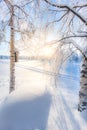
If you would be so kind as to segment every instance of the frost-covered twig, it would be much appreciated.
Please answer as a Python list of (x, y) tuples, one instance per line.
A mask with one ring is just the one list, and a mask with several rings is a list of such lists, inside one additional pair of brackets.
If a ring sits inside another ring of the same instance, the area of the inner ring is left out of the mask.
[(65, 5), (61, 4), (55, 4), (51, 2), (48, 0), (44, 0), (44, 1), (54, 7), (60, 8), (64, 8), (70, 11), (74, 14), (84, 23), (86, 24), (84, 25), (87, 25), (87, 21), (81, 14), (71, 7), (67, 5), (63, 4)]

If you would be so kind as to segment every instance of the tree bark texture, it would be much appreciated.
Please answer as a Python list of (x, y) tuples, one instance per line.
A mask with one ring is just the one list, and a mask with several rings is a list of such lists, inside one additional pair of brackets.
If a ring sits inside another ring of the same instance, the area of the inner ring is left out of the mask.
[(10, 84), (9, 93), (11, 93), (15, 88), (15, 55), (14, 42), (14, 7), (13, 6), (11, 7), (12, 11), (10, 23), (11, 32), (10, 41)]
[(80, 85), (79, 98), (78, 110), (81, 111), (85, 110), (86, 108), (87, 110), (87, 58), (83, 58), (82, 68), (81, 72)]

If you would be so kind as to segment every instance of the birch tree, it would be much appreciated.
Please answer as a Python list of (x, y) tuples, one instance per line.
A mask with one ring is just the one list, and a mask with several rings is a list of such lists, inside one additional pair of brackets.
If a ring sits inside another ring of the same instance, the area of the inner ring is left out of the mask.
[[(87, 109), (87, 42), (86, 44), (87, 36), (87, 1), (82, 1), (82, 2), (78, 0), (77, 1), (67, 0), (66, 0), (65, 4), (64, 1), (56, 0), (55, 1), (51, 0), (44, 0), (44, 2), (46, 2), (48, 6), (48, 11), (51, 12), (52, 16), (55, 15), (55, 19), (52, 19), (50, 22), (49, 21), (47, 26), (49, 26), (55, 24), (55, 27), (58, 28), (57, 30), (62, 32), (63, 34), (63, 38), (59, 40), (60, 41), (66, 41), (66, 39), (70, 39), (68, 40), (72, 42), (69, 42), (69, 43), (74, 45), (75, 48), (80, 51), (83, 57), (83, 60), (81, 73), (80, 80), (80, 84), (79, 99), (78, 110), (81, 111), (85, 109)], [(83, 39), (84, 43), (80, 44), (82, 43), (76, 42), (79, 40), (76, 38)], [(85, 51), (80, 48), (80, 45), (85, 47), (86, 48)], [(58, 40), (57, 42), (58, 43)]]
[[(30, 24), (33, 25), (30, 21), (28, 18), (32, 19), (31, 18), (30, 16), (29, 18), (29, 14), (25, 12), (28, 12), (26, 11), (27, 9), (26, 5), (28, 5), (32, 3), (33, 1), (34, 0), (25, 1), (19, 0), (21, 1), (3, 0), (2, 0), (0, 1), (4, 7), (5, 9), (6, 7), (7, 13), (8, 11), (6, 18), (7, 16), (6, 22), (5, 20), (6, 25), (5, 23), (6, 28), (8, 26), (10, 26), (10, 82), (9, 93), (11, 93), (14, 89), (15, 91), (15, 36), (16, 38), (15, 34), (16, 32), (20, 34), (18, 35), (26, 35), (30, 36), (33, 31), (33, 26), (32, 27), (31, 29)], [(29, 25), (26, 30), (23, 30), (21, 27), (21, 23), (24, 22), (27, 24), (25, 25)]]

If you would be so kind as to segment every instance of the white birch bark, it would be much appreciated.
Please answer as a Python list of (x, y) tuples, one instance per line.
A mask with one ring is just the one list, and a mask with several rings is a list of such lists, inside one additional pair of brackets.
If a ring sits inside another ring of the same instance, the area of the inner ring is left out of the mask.
[(10, 43), (10, 84), (9, 93), (11, 93), (15, 88), (15, 56), (14, 43), (14, 8), (12, 5), (11, 10), (12, 8), (12, 12), (10, 24), (11, 30)]
[(79, 98), (78, 110), (81, 111), (85, 110), (86, 108), (87, 110), (87, 58), (84, 58), (83, 60), (81, 73), (80, 84)]

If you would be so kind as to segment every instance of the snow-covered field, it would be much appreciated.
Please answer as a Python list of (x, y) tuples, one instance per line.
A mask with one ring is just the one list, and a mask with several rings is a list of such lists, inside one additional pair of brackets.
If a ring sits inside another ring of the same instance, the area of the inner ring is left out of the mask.
[(77, 110), (78, 100), (79, 84), (79, 80), (78, 75), (79, 75), (78, 70), (78, 66), (74, 64), (71, 65), (74, 67), (68, 66), (69, 69), (66, 68), (65, 74), (68, 75), (73, 75), (69, 77), (65, 76), (58, 77), (57, 83), (57, 87), (54, 86), (52, 80), (52, 76), (50, 76), (45, 73), (43, 73), (43, 69), (50, 70), (50, 64), (47, 62), (40, 61), (36, 61), (20, 62), (16, 64), (16, 90), (9, 95), (8, 93), (9, 89), (9, 62), (7, 61), (0, 61), (0, 113), (0, 130), (87, 130), (87, 112), (86, 110), (81, 113), (80, 114)]

